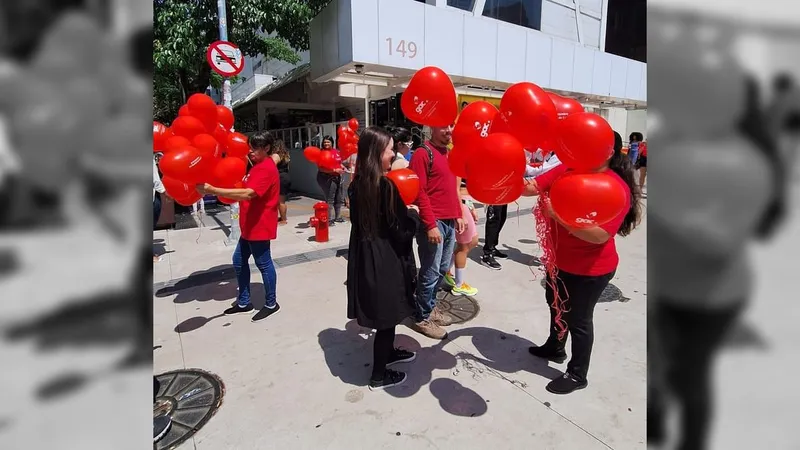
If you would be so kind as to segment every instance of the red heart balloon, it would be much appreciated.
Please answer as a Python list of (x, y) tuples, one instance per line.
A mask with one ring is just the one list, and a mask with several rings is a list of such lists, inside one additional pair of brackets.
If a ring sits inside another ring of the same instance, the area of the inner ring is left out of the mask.
[(349, 142), (341, 146), (340, 153), (343, 160), (344, 160), (357, 153), (357, 144)]
[(227, 147), (227, 155), (237, 157), (244, 157), (248, 155), (250, 149), (247, 136), (237, 132), (232, 132), (228, 134), (226, 145)]
[(190, 116), (180, 116), (174, 120), (171, 126), (174, 135), (184, 137), (191, 140), (196, 135), (207, 132), (203, 123), (197, 118)]
[(190, 117), (191, 115), (188, 105), (184, 104), (179, 109), (178, 113), (178, 117)]
[(577, 170), (590, 170), (597, 169), (610, 159), (614, 151), (614, 132), (608, 122), (600, 116), (592, 113), (575, 113), (560, 121), (558, 127), (558, 138), (555, 152), (561, 162), (568, 167)]
[(182, 149), (166, 153), (160, 160), (159, 164), (164, 175), (171, 177), (191, 185), (202, 183), (209, 181), (213, 165), (210, 159), (203, 157), (198, 150), (193, 147), (186, 147)]
[(338, 151), (334, 150), (329, 150), (327, 151), (321, 151), (318, 158), (317, 165), (321, 168), (333, 171), (342, 167), (342, 161), (341, 156)]
[(219, 124), (217, 128), (214, 131), (213, 136), (217, 141), (220, 147), (220, 151), (224, 154), (227, 150), (227, 141), (229, 133), (230, 132), (225, 129), (223, 124)]
[(557, 115), (555, 106), (545, 91), (535, 84), (527, 82), (522, 82), (513, 85), (506, 91), (502, 97), (498, 115), (492, 123), (489, 133), (508, 133), (514, 136), (525, 148), (532, 149), (540, 148), (546, 140), (556, 132)]
[(213, 132), (219, 123), (216, 103), (208, 95), (197, 93), (189, 97), (187, 104), (190, 115), (191, 115), (201, 121), (204, 125), (207, 131)]
[(217, 162), (212, 174), (212, 178), (218, 187), (227, 188), (232, 188), (243, 179), (247, 171), (247, 164), (239, 158), (233, 157), (224, 158)]
[(458, 177), (467, 178), (467, 162), (469, 159), (469, 150), (465, 149), (465, 148), (453, 146), (448, 153), (448, 164), (452, 173)]
[(159, 122), (153, 121), (153, 148), (154, 152), (161, 152), (165, 151), (165, 145), (168, 138), (172, 136), (171, 130), (163, 124)]
[(599, 226), (609, 222), (619, 215), (629, 203), (629, 198), (623, 185), (614, 177), (606, 173), (584, 173), (568, 172), (557, 179), (552, 185), (549, 191), (549, 198), (554, 211), (560, 219), (575, 228), (587, 228)]
[(356, 118), (352, 118), (348, 121), (348, 125), (351, 130), (355, 132), (356, 131), (357, 131), (359, 127), (359, 123), (357, 119)]
[(165, 141), (164, 148), (164, 152), (169, 152), (182, 149), (191, 145), (190, 140), (184, 137), (180, 136), (171, 136)]
[(190, 206), (196, 203), (204, 197), (201, 194), (195, 190), (186, 197), (179, 199), (175, 198), (175, 202), (183, 206)]
[(445, 127), (454, 123), (458, 113), (457, 96), (452, 82), (445, 72), (436, 67), (429, 66), (418, 70), (411, 79), (401, 98), (401, 110), (408, 119), (416, 123), (433, 127)]
[(470, 185), (484, 190), (501, 188), (519, 180), (524, 176), (526, 163), (525, 153), (521, 143), (515, 138), (509, 134), (503, 133), (495, 133), (482, 140), (482, 146), (480, 151), (467, 153), (467, 178)]
[(548, 92), (547, 94), (553, 103), (556, 109), (558, 119), (561, 120), (572, 114), (581, 112), (585, 112), (583, 106), (577, 101), (573, 99), (564, 97), (553, 93)]
[(398, 190), (405, 204), (410, 205), (416, 200), (419, 193), (420, 185), (419, 177), (417, 175), (413, 170), (407, 168), (401, 169), (390, 171), (387, 176), (394, 184)]
[(489, 131), (491, 124), (498, 112), (497, 108), (490, 103), (483, 101), (475, 101), (467, 106), (461, 113), (458, 118), (452, 133), (453, 144), (465, 149), (480, 146), (480, 140), (485, 138), (489, 135)]
[(511, 203), (520, 198), (524, 188), (524, 183), (521, 177), (518, 179), (511, 180), (505, 185), (494, 188), (484, 188), (481, 186), (475, 186), (471, 179), (467, 188), (470, 196), (476, 200), (486, 205), (503, 205)]
[(307, 160), (315, 164), (319, 161), (319, 158), (321, 151), (318, 147), (311, 146), (304, 148), (304, 155)]
[(169, 176), (164, 175), (161, 181), (165, 188), (167, 194), (174, 199), (183, 199), (189, 197), (191, 193), (196, 191), (193, 186)]
[(192, 139), (192, 145), (199, 150), (202, 156), (212, 159), (221, 158), (221, 152), (219, 148), (219, 145), (214, 137), (208, 134), (202, 133), (204, 134), (199, 134)]
[(235, 120), (234, 114), (232, 110), (222, 105), (216, 105), (217, 113), (217, 117), (219, 124), (223, 126), (224, 131), (228, 131), (233, 127)]

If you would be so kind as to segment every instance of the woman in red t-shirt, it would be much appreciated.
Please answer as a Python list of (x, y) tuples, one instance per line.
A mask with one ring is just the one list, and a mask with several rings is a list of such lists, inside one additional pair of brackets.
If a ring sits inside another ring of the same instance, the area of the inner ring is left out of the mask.
[[(610, 222), (596, 227), (584, 229), (574, 229), (557, 219), (548, 201), (546, 214), (550, 221), (550, 231), (555, 257), (555, 264), (558, 270), (555, 282), (547, 278), (546, 299), (551, 311), (550, 335), (543, 345), (529, 348), (530, 353), (535, 356), (561, 363), (566, 359), (565, 343), (566, 333), (560, 340), (556, 314), (553, 305), (555, 296), (552, 285), (556, 285), (560, 299), (566, 299), (565, 310), (561, 318), (566, 324), (568, 332), (572, 337), (572, 355), (564, 375), (551, 381), (547, 386), (548, 391), (558, 394), (567, 394), (587, 386), (587, 374), (593, 342), (593, 310), (600, 296), (615, 274), (619, 260), (615, 244), (615, 235), (627, 236), (639, 222), (641, 214), (640, 195), (634, 180), (634, 173), (630, 159), (622, 154), (622, 137), (616, 132), (614, 154), (608, 163), (598, 170), (612, 176), (626, 192), (628, 200), (622, 212)], [(533, 196), (548, 191), (555, 180), (569, 170), (566, 166), (561, 165), (533, 179), (527, 186), (523, 196)]]
[(639, 188), (643, 191), (646, 178), (647, 170), (647, 145), (646, 141), (639, 144), (640, 152), (639, 158), (635, 166), (639, 171)]

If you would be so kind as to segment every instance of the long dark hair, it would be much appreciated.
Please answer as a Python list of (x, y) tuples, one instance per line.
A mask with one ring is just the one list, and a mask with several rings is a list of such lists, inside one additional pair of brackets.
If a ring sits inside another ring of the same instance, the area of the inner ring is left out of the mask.
[[(393, 137), (385, 130), (378, 127), (368, 127), (362, 131), (359, 138), (356, 162), (356, 172), (351, 184), (354, 194), (354, 205), (357, 210), (356, 224), (360, 229), (363, 236), (374, 236), (378, 227), (378, 212), (385, 209), (380, 208), (381, 184), (384, 177), (384, 170), (382, 160), (382, 156)], [(384, 210), (394, 211), (394, 204)], [(391, 223), (397, 218), (390, 217), (386, 219)], [(389, 199), (395, 199), (392, 194)], [(389, 182), (389, 186), (394, 186)]]
[[(783, 223), (787, 217), (788, 177), (787, 169), (778, 149), (777, 136), (771, 130), (761, 106), (760, 90), (757, 81), (751, 77), (747, 78), (745, 88), (746, 93), (744, 111), (737, 125), (739, 133), (753, 144), (765, 157), (770, 165), (773, 172), (773, 179), (774, 196), (761, 219), (756, 230), (755, 236), (760, 239), (765, 239), (771, 237)], [(778, 91), (791, 88), (792, 80), (784, 76), (776, 78), (776, 87)], [(785, 126), (789, 125), (788, 121), (779, 125)]]
[(614, 132), (615, 137), (614, 148), (614, 153), (609, 162), (609, 169), (613, 171), (625, 182), (629, 189), (631, 194), (630, 202), (631, 206), (626, 215), (623, 222), (618, 231), (618, 234), (623, 237), (629, 235), (640, 222), (642, 213), (641, 197), (641, 193), (635, 179), (635, 172), (629, 157), (622, 154), (623, 139), (619, 133)]

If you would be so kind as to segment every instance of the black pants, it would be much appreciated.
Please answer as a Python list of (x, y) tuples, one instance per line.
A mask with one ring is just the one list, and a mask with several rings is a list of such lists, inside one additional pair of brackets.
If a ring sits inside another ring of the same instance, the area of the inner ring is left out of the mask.
[(153, 204), (153, 229), (155, 230), (157, 224), (160, 217), (162, 206), (162, 202), (160, 194), (156, 192), (154, 197)]
[(566, 370), (577, 380), (585, 381), (587, 377), (594, 337), (593, 328), (593, 315), (594, 309), (602, 293), (616, 272), (600, 276), (581, 276), (559, 271), (556, 282), (560, 298), (566, 299), (565, 307), (566, 311), (562, 313), (562, 319), (566, 322), (568, 331), (560, 341), (558, 337), (558, 330), (555, 318), (556, 314), (553, 308), (554, 294), (549, 277), (546, 289), (546, 297), (547, 303), (550, 308), (550, 334), (544, 346), (559, 352), (564, 351), (567, 334), (572, 336), (572, 354)]
[(323, 192), (325, 199), (329, 206), (329, 220), (337, 219), (341, 217), (341, 209), (344, 204), (344, 185), (342, 176), (338, 174), (330, 174), (322, 172), (318, 172), (317, 181)]
[(488, 205), (486, 209), (486, 222), (485, 233), (484, 254), (492, 253), (496, 248), (499, 242), (499, 234), (506, 221), (508, 205), (493, 206)]
[(648, 444), (662, 444), (666, 439), (666, 393), (670, 392), (679, 405), (681, 413), (681, 441), (677, 448), (681, 450), (701, 450), (706, 448), (713, 411), (711, 370), (716, 356), (728, 331), (740, 315), (742, 302), (733, 307), (713, 311), (673, 306), (669, 302), (659, 301), (654, 312), (648, 317), (648, 331), (651, 336), (648, 342), (648, 370), (655, 367), (653, 377), (648, 374), (648, 403), (647, 420)]
[(395, 327), (377, 331), (374, 338), (374, 354), (373, 365), (372, 380), (382, 380), (385, 374), (386, 366), (389, 362), (394, 351)]

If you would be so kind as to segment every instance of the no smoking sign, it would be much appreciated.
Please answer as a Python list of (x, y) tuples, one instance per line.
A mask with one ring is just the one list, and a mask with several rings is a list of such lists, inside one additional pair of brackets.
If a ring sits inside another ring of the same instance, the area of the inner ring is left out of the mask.
[(232, 43), (225, 41), (216, 41), (209, 46), (207, 52), (207, 60), (212, 69), (219, 74), (225, 77), (231, 77), (240, 74), (244, 67), (244, 59), (240, 50), (237, 46)]

